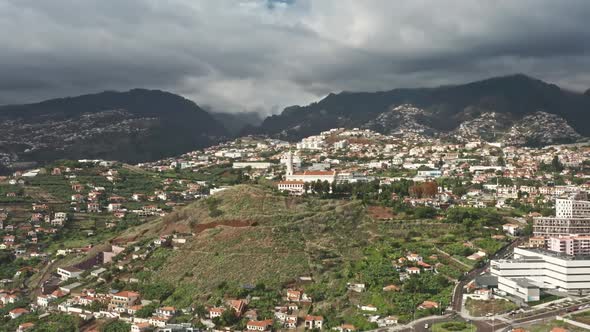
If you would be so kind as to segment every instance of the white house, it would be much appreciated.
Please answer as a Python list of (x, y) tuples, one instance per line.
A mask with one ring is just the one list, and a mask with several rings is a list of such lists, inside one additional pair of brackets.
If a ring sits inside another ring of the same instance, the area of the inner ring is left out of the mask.
[(57, 273), (61, 278), (61, 279), (65, 281), (70, 279), (71, 278), (79, 278), (79, 277), (84, 271), (78, 268), (74, 267), (63, 267), (65, 268), (58, 267), (57, 272)]

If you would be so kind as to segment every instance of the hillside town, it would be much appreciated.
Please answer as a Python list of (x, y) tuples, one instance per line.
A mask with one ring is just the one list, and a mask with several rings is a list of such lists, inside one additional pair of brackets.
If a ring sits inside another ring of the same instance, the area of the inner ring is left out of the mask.
[[(0, 302), (7, 315), (3, 320), (21, 332), (43, 323), (44, 316), (59, 315), (75, 316), (86, 331), (98, 330), (100, 324), (122, 325), (130, 331), (217, 331), (332, 330), (342, 332), (382, 328), (388, 331), (403, 330), (428, 317), (451, 317), (452, 312), (474, 322), (482, 330), (508, 329), (535, 319), (538, 315), (562, 316), (562, 312), (578, 314), (582, 325), (590, 304), (590, 149), (587, 144), (558, 145), (535, 148), (494, 143), (457, 136), (453, 140), (424, 136), (416, 126), (386, 135), (367, 129), (335, 128), (293, 143), (264, 137), (249, 136), (171, 158), (131, 165), (101, 160), (66, 161), (0, 178), (0, 253), (3, 260)], [(145, 284), (140, 272), (158, 268), (159, 258), (184, 249), (197, 235), (194, 231), (162, 233), (141, 241), (124, 233), (168, 216), (193, 202), (208, 201), (244, 184), (262, 186), (282, 197), (362, 201), (375, 220), (395, 220), (398, 215), (412, 216), (414, 222), (457, 218), (461, 224), (469, 220), (474, 236), (442, 247), (403, 247), (386, 258), (397, 279), (378, 285), (379, 294), (409, 293), (409, 285), (419, 278), (441, 278), (440, 296), (425, 297), (406, 310), (391, 310), (367, 301), (375, 287), (350, 274), (346, 283), (346, 296), (354, 305), (355, 320), (324, 316), (326, 301), (307, 291), (319, 276), (296, 275), (277, 292), (261, 284), (243, 285), (237, 297), (213, 296), (189, 303), (174, 300), (174, 289), (162, 291), (159, 283)], [(453, 215), (459, 208), (475, 215), (493, 210), (483, 224), (468, 215)], [(478, 303), (496, 303), (498, 308), (476, 314)]]

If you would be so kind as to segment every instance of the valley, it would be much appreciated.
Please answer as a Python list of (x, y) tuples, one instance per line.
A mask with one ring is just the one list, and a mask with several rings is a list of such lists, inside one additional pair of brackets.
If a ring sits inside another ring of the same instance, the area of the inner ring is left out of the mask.
[[(0, 178), (3, 264), (0, 277), (6, 291), (4, 313), (27, 308), (28, 314), (2, 321), (9, 330), (23, 323), (50, 324), (65, 330), (74, 327), (107, 329), (118, 324), (127, 328), (177, 326), (182, 327), (247, 329), (257, 324), (278, 329), (300, 329), (309, 328), (370, 330), (380, 328), (399, 330), (425, 322), (465, 321), (464, 308), (483, 305), (463, 297), (478, 297), (485, 288), (471, 288), (478, 275), (489, 270), (489, 260), (509, 255), (512, 247), (531, 237), (534, 216), (552, 214), (553, 198), (587, 188), (589, 148), (583, 144), (558, 146), (542, 149), (473, 141), (462, 143), (417, 132), (385, 135), (366, 129), (337, 128), (294, 144), (276, 139), (245, 137), (178, 156), (134, 165), (104, 160), (57, 161), (42, 167)], [(494, 314), (509, 321), (509, 308)], [(496, 292), (497, 301), (509, 301)], [(486, 323), (476, 316), (478, 326)]]

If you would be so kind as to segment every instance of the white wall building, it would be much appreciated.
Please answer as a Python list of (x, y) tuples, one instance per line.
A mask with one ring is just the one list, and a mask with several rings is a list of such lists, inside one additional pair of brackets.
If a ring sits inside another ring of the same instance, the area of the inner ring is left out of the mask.
[(57, 269), (57, 273), (61, 278), (63, 280), (67, 280), (71, 278), (78, 278), (84, 271), (80, 269), (73, 267), (63, 267), (65, 268), (58, 267)]
[(540, 288), (529, 279), (525, 278), (510, 278), (498, 277), (498, 290), (519, 298), (525, 302), (538, 301), (540, 300)]
[(419, 170), (417, 173), (418, 178), (419, 177), (426, 178), (437, 178), (442, 176), (442, 172), (439, 170)]
[(333, 145), (334, 149), (345, 149), (348, 145), (348, 141), (344, 140), (340, 140), (340, 141), (334, 143)]
[(234, 162), (232, 166), (232, 168), (237, 169), (241, 169), (249, 167), (253, 169), (269, 169), (273, 164), (269, 162)]
[(319, 136), (311, 136), (301, 140), (301, 142), (296, 145), (297, 149), (302, 150), (302, 149), (313, 150), (322, 150), (324, 146), (324, 141), (323, 137)]
[(556, 218), (590, 218), (590, 201), (577, 200), (569, 199), (556, 199), (556, 205), (555, 203), (556, 211)]
[[(522, 294), (534, 297), (535, 293), (534, 288), (545, 289), (553, 289), (574, 294), (586, 293), (590, 292), (590, 257), (584, 256), (570, 256), (541, 249), (514, 248), (514, 259), (502, 260), (491, 260), (491, 274), (498, 277), (499, 289), (511, 294), (522, 298), (526, 301), (535, 301), (535, 299), (523, 298)], [(515, 289), (515, 281), (519, 289)], [(528, 290), (524, 291), (525, 285)]]
[(278, 190), (283, 191), (289, 192), (290, 194), (299, 195), (303, 194), (305, 190), (304, 188), (305, 182), (301, 181), (282, 181), (277, 184), (278, 188)]

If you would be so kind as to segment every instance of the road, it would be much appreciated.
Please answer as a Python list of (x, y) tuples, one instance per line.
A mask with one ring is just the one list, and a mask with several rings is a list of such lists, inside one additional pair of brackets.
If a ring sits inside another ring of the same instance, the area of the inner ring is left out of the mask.
[(511, 325), (503, 321), (495, 320), (478, 320), (480, 321), (476, 321), (470, 322), (475, 326), (476, 326), (478, 332), (491, 332), (506, 328), (507, 327)]
[[(464, 286), (470, 282), (483, 272), (489, 268), (489, 261), (485, 265), (479, 268), (472, 270), (463, 276), (463, 278), (459, 281), (455, 287), (453, 294), (452, 305), (453, 310), (458, 313), (462, 312), (461, 311), (464, 291)], [(496, 254), (490, 257), (490, 259), (502, 258), (506, 256), (507, 254), (513, 250), (513, 248), (520, 244), (521, 238), (513, 241), (508, 245), (499, 250)]]
[[(442, 316), (434, 317), (432, 316), (419, 319), (415, 321), (408, 323), (407, 325), (401, 326), (385, 327), (370, 331), (371, 332), (391, 332), (393, 331), (398, 332), (411, 332), (415, 331), (418, 332), (422, 332), (431, 331), (433, 324), (456, 320), (455, 315), (446, 315)], [(428, 328), (426, 328), (426, 324), (428, 324)]]

